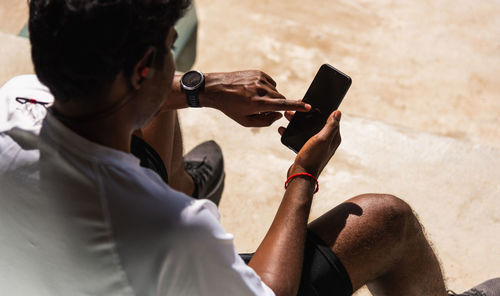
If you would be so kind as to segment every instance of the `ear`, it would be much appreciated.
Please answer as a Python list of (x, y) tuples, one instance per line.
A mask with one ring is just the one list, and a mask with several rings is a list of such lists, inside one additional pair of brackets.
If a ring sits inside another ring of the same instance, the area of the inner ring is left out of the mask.
[(156, 55), (156, 47), (150, 46), (146, 51), (139, 61), (135, 65), (131, 76), (130, 81), (132, 85), (135, 89), (140, 89), (141, 86), (145, 79), (151, 79), (154, 75), (154, 70), (153, 66)]

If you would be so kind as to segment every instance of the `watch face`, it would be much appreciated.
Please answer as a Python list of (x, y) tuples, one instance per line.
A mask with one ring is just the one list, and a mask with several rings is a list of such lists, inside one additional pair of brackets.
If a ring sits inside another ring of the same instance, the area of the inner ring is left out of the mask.
[(188, 72), (183, 76), (182, 81), (185, 86), (190, 88), (194, 88), (196, 87), (202, 82), (203, 78), (203, 77), (199, 72), (195, 71), (191, 71), (189, 72)]

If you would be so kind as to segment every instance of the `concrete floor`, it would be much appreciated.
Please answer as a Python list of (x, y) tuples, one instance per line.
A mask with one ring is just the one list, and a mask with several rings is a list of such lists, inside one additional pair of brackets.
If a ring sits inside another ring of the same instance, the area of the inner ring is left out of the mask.
[[(365, 192), (385, 192), (398, 195), (410, 203), (421, 219), (440, 259), (450, 288), (461, 291), (485, 279), (500, 275), (500, 93), (500, 2), (496, 0), (475, 1), (447, 0), (400, 2), (387, 0), (369, 1), (362, 0), (306, 1), (293, 0), (268, 2), (263, 1), (197, 0), (197, 10), (200, 21), (198, 59), (194, 67), (206, 72), (261, 68), (278, 82), (278, 89), (289, 98), (301, 98), (320, 64), (328, 62), (351, 76), (353, 84), (341, 107), (344, 113), (342, 124), (343, 144), (320, 179), (322, 189), (315, 198), (311, 217), (315, 218), (348, 197)], [(227, 230), (235, 234), (235, 242), (241, 252), (255, 249), (272, 220), (283, 193), (282, 186), (286, 170), (295, 156), (280, 144), (276, 129), (284, 120), (266, 129), (247, 129), (239, 126), (215, 110), (181, 110), (181, 120), (187, 149), (206, 139), (216, 139), (221, 145), (225, 154), (227, 175), (225, 191), (221, 205), (222, 221)], [(0, 85), (16, 74), (32, 72), (29, 57), (29, 43), (14, 36), (26, 22), (27, 11), (23, 0), (2, 0), (0, 6)], [(370, 295), (366, 288), (356, 295)]]
[(282, 91), (291, 98), (298, 98), (304, 94), (309, 82), (321, 64), (327, 61), (351, 76), (353, 83), (341, 109), (350, 114), (425, 131), (500, 147), (500, 54), (500, 3), (495, 0), (482, 1), (448, 0), (406, 2), (387, 0), (368, 1), (358, 0), (309, 0), (305, 6), (303, 0), (263, 1), (199, 0), (200, 30), (200, 46), (198, 67), (207, 71), (219, 71), (252, 68), (263, 69), (274, 77)]

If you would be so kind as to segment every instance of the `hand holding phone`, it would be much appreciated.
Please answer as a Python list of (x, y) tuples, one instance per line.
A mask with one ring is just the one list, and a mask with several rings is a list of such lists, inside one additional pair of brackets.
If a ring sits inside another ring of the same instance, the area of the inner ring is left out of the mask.
[(299, 151), (292, 166), (290, 167), (288, 175), (305, 172), (309, 173), (318, 178), (324, 168), (328, 163), (341, 143), (341, 137), (339, 128), (341, 116), (341, 112), (337, 110), (332, 113), (320, 132), (307, 141)]
[(324, 64), (320, 68), (306, 93), (302, 102), (310, 104), (312, 108), (310, 112), (296, 112), (282, 135), (281, 140), (283, 144), (292, 150), (297, 153), (311, 137), (318, 133), (324, 126), (328, 118), (333, 111), (337, 110), (343, 98), (347, 92), (352, 82), (351, 78), (328, 64)]

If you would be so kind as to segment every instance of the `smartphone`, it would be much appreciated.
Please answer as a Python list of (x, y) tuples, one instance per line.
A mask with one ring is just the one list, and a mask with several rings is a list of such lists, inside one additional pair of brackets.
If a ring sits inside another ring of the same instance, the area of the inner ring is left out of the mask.
[(351, 78), (328, 64), (323, 64), (320, 68), (305, 95), (302, 101), (311, 105), (311, 111), (307, 112), (296, 112), (289, 123), (281, 138), (281, 142), (292, 150), (297, 153), (308, 140), (323, 128), (329, 116), (333, 111), (337, 110), (341, 102), (348, 90), (352, 82)]

